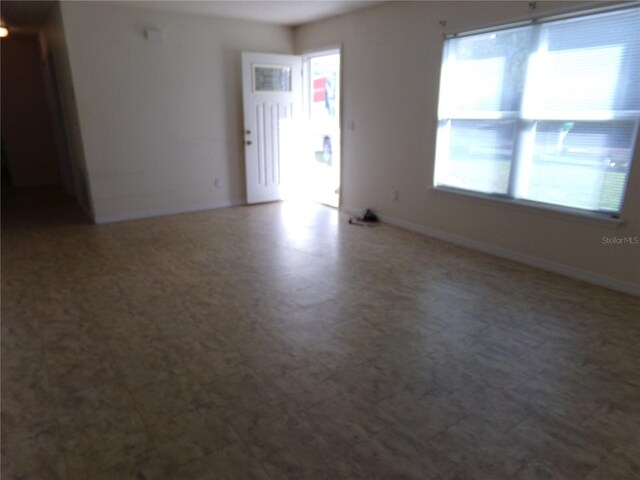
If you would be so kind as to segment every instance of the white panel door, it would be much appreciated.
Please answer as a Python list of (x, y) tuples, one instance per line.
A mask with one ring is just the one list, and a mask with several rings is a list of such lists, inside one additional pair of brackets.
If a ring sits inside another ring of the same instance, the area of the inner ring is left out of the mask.
[(301, 57), (297, 56), (243, 52), (242, 56), (243, 78), (244, 130), (247, 195), (247, 203), (256, 203), (282, 200), (283, 151), (291, 151), (289, 143), (295, 140), (291, 136), (292, 128), (288, 128), (294, 119), (299, 118), (302, 96), (301, 85)]

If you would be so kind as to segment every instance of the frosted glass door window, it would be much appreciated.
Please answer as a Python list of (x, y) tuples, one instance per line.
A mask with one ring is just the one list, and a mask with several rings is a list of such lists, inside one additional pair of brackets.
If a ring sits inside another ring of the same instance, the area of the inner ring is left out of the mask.
[(254, 92), (291, 92), (291, 68), (282, 66), (257, 65), (253, 65), (253, 70)]

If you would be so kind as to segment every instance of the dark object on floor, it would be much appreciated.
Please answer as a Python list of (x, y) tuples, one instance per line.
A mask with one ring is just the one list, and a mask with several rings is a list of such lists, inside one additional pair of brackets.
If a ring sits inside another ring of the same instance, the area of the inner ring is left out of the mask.
[(379, 221), (378, 216), (369, 209), (366, 209), (361, 218), (353, 218), (349, 219), (349, 224), (355, 225), (362, 226), (367, 223), (374, 223)]
[(362, 220), (364, 222), (378, 222), (378, 218), (376, 214), (371, 211), (370, 209), (366, 209), (363, 215)]

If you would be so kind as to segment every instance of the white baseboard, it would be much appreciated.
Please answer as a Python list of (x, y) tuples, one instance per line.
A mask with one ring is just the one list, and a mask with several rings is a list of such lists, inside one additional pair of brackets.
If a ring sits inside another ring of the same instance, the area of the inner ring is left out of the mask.
[[(439, 230), (387, 216), (377, 214), (381, 222), (464, 247), (531, 266), (579, 280), (583, 281), (635, 296), (640, 296), (640, 285), (634, 284), (555, 262), (517, 252), (466, 238)], [(351, 215), (359, 215), (366, 209), (359, 209), (348, 206), (342, 206), (341, 210)]]
[(121, 214), (102, 216), (96, 216), (93, 223), (100, 224), (104, 224), (130, 220), (140, 219), (179, 214), (215, 209), (232, 207), (246, 204), (245, 200), (230, 200), (228, 201), (204, 204), (160, 210), (154, 210), (133, 212), (129, 212)]

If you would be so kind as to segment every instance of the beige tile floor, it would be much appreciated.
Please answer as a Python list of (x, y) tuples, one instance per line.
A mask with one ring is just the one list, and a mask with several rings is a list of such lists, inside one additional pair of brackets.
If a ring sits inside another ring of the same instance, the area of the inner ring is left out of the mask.
[(307, 204), (277, 204), (234, 208), (100, 226), (89, 225), (68, 200), (52, 189), (20, 195), (7, 191), (3, 199), (2, 258), (2, 479), (14, 479), (408, 479), (629, 480), (640, 477), (640, 300), (382, 225), (371, 228), (350, 226), (336, 210)]

